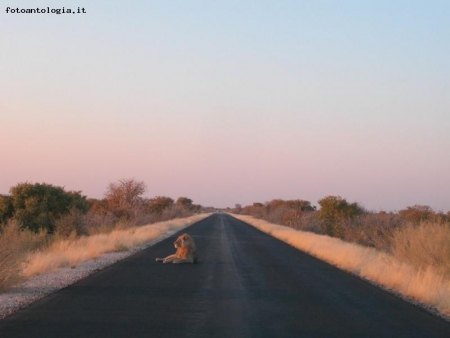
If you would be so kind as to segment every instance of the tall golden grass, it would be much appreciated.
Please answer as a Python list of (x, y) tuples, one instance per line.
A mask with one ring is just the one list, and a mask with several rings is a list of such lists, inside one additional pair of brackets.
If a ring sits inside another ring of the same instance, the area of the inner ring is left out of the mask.
[(22, 273), (26, 278), (36, 275), (52, 271), (61, 267), (75, 267), (80, 263), (98, 258), (104, 253), (128, 250), (160, 239), (166, 235), (175, 232), (209, 216), (209, 214), (193, 215), (187, 218), (177, 219), (136, 227), (120, 230), (114, 230), (109, 233), (101, 233), (89, 236), (78, 237), (71, 239), (58, 240), (41, 250), (31, 253), (23, 267)]
[(436, 311), (445, 317), (450, 318), (450, 281), (448, 277), (448, 269), (444, 271), (436, 265), (424, 263), (424, 259), (419, 259), (420, 263), (410, 261), (405, 257), (423, 256), (422, 250), (429, 250), (434, 253), (432, 239), (437, 237), (439, 241), (447, 241), (444, 249), (436, 257), (436, 261), (444, 258), (448, 262), (450, 258), (448, 249), (450, 236), (450, 229), (444, 225), (435, 228), (435, 232), (429, 232), (430, 224), (423, 224), (418, 227), (411, 226), (405, 230), (399, 230), (394, 234), (393, 247), (393, 254), (382, 252), (373, 248), (365, 247), (352, 243), (345, 242), (340, 239), (298, 230), (275, 224), (248, 216), (232, 214), (237, 218), (276, 238), (281, 240), (311, 255), (329, 263), (341, 269), (361, 277), (398, 294), (409, 300), (422, 304)]
[(15, 221), (11, 220), (4, 226), (0, 230), (0, 291), (3, 291), (12, 286), (22, 281), (24, 277), (21, 272), (21, 267), (20, 263), (24, 261), (29, 253), (36, 249), (36, 248), (45, 246), (47, 238), (46, 234), (43, 232), (37, 234), (30, 231), (22, 231), (19, 224)]
[(431, 268), (443, 276), (450, 279), (450, 224), (446, 223), (428, 222), (423, 222), (417, 225), (409, 223), (395, 230), (391, 239), (390, 252), (397, 258), (402, 261), (421, 269)]

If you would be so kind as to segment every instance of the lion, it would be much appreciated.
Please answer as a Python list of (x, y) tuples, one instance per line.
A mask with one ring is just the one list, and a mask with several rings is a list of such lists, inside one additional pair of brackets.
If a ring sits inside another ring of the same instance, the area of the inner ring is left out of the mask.
[(156, 258), (157, 262), (169, 263), (171, 262), (176, 264), (181, 263), (195, 263), (198, 259), (198, 255), (197, 251), (196, 246), (191, 236), (185, 233), (180, 236), (177, 239), (174, 243), (176, 249), (176, 253), (168, 256), (164, 258)]

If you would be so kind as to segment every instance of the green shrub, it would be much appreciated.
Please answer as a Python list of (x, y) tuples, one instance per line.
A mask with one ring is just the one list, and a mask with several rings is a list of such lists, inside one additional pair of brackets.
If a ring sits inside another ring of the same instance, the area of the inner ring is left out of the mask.
[(172, 198), (168, 197), (161, 196), (157, 196), (153, 198), (151, 198), (148, 202), (148, 207), (151, 213), (157, 214), (160, 215), (165, 209), (170, 208), (174, 204), (174, 200)]
[(330, 236), (342, 237), (343, 226), (343, 222), (346, 220), (354, 218), (354, 217), (363, 213), (364, 209), (356, 203), (348, 203), (346, 200), (339, 196), (328, 196), (318, 201), (320, 207), (319, 214), (319, 218), (323, 221), (326, 233)]
[(0, 223), (6, 223), (7, 220), (13, 217), (14, 208), (13, 207), (12, 200), (11, 196), (4, 195), (0, 195)]
[(193, 206), (193, 200), (190, 199), (186, 197), (179, 197), (176, 202), (176, 205), (183, 207), (187, 209), (191, 209)]
[(20, 183), (10, 189), (10, 195), (13, 211), (14, 219), (18, 221), (21, 226), (36, 232), (43, 229), (50, 233), (54, 232), (55, 221), (63, 215), (68, 214), (71, 209), (75, 209), (83, 212), (87, 212), (88, 204), (86, 200), (86, 196), (81, 195), (81, 192), (70, 191), (66, 192), (64, 188), (44, 183), (37, 183), (33, 184), (29, 183)]

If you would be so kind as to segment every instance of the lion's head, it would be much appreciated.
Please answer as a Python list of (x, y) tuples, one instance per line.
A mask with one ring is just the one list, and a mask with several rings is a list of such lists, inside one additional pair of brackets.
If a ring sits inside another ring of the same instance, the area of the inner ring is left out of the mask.
[(178, 237), (176, 241), (174, 243), (175, 248), (190, 247), (193, 245), (195, 245), (193, 240), (191, 236), (185, 233)]

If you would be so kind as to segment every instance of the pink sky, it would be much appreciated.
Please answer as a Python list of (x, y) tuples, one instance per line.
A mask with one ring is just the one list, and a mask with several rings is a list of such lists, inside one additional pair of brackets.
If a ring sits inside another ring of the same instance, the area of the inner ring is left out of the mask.
[(100, 11), (97, 5), (91, 4), (86, 15), (80, 17), (1, 15), (0, 61), (0, 140), (2, 159), (0, 167), (0, 194), (7, 194), (10, 187), (24, 181), (49, 183), (80, 191), (88, 196), (101, 198), (109, 182), (133, 177), (148, 184), (147, 195), (186, 196), (205, 206), (229, 207), (267, 201), (275, 198), (308, 200), (317, 205), (317, 200), (328, 195), (339, 195), (373, 210), (398, 210), (414, 204), (426, 204), (439, 211), (450, 211), (450, 81), (450, 48), (442, 41), (449, 41), (448, 5), (431, 6), (412, 1), (408, 14), (397, 5), (348, 3), (340, 8), (282, 2), (272, 5), (240, 4), (242, 10), (237, 14), (230, 3), (204, 7), (197, 3), (177, 3), (179, 7), (161, 3), (138, 1), (126, 8), (114, 6)]

